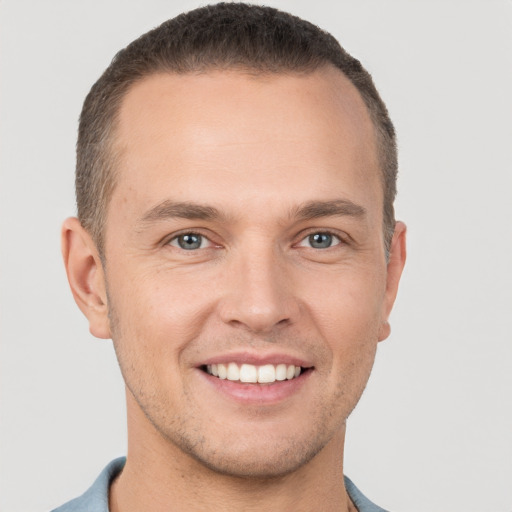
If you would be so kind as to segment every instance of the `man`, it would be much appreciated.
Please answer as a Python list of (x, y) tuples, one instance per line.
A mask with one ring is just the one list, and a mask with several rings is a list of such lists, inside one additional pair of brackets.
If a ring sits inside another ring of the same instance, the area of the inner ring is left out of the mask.
[(218, 4), (184, 14), (147, 33), (120, 52), (87, 96), (80, 120), (76, 180), (78, 219), (68, 219), (63, 225), (63, 254), (72, 292), (95, 337), (112, 338), (126, 386), (128, 421), (128, 457), (111, 462), (87, 493), (56, 510), (105, 512), (234, 510), (379, 511), (342, 473), (345, 423), (364, 389), (373, 364), (377, 343), (390, 335), (388, 320), (405, 260), (405, 225), (394, 220), (396, 153), (393, 125), (368, 73), (332, 37), (311, 24), (275, 9), (237, 4)]

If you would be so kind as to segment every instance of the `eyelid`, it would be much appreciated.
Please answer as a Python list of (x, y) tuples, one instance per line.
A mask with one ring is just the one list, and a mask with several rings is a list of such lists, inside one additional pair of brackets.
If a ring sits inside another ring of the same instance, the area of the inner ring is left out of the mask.
[[(206, 249), (214, 247), (220, 247), (220, 244), (215, 243), (211, 240), (211, 236), (206, 235), (201, 230), (195, 229), (184, 229), (180, 231), (173, 233), (165, 238), (161, 244), (165, 246), (170, 246), (179, 250), (187, 252), (192, 252)], [(208, 242), (208, 247), (201, 247), (197, 249), (187, 251), (179, 246), (177, 243), (177, 239), (181, 236), (186, 235), (193, 235), (201, 237), (204, 241)], [(173, 241), (176, 241), (176, 244), (172, 244)]]
[[(343, 243), (340, 237), (335, 234), (323, 231), (321, 232), (314, 232), (307, 235), (297, 244), (300, 247), (305, 247), (310, 248), (316, 250), (324, 250), (324, 251), (337, 246)], [(317, 233), (320, 234), (325, 234), (331, 236), (334, 242), (329, 246), (325, 248), (318, 248), (310, 246), (308, 241), (310, 236)]]
[(307, 241), (308, 237), (314, 234), (326, 234), (336, 238), (338, 242), (330, 246), (328, 249), (343, 244), (347, 244), (349, 236), (336, 230), (325, 228), (309, 228), (298, 235), (299, 240), (293, 245), (300, 247), (305, 247), (317, 250), (316, 249), (308, 245), (303, 244)]
[[(297, 235), (298, 241), (293, 244), (295, 246), (304, 247), (315, 248), (302, 244), (313, 234), (328, 234), (337, 240), (337, 242), (328, 248), (349, 243), (350, 236), (345, 233), (341, 233), (337, 230), (330, 228), (308, 228)], [(178, 237), (185, 235), (196, 235), (208, 242), (208, 247), (203, 247), (199, 249), (205, 249), (215, 247), (221, 247), (221, 244), (213, 241), (211, 235), (205, 234), (203, 230), (199, 229), (184, 229), (166, 236), (162, 241), (162, 245), (171, 246), (180, 250), (185, 250), (177, 245), (171, 244), (171, 242), (176, 241)]]

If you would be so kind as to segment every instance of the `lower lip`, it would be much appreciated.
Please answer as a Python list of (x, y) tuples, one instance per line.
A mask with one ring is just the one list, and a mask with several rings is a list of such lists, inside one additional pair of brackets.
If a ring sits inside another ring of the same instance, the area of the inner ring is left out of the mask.
[(269, 405), (280, 402), (297, 394), (304, 384), (306, 383), (313, 371), (311, 368), (307, 370), (294, 379), (282, 381), (277, 381), (269, 384), (247, 383), (242, 383), (238, 381), (231, 381), (212, 376), (202, 370), (198, 369), (204, 379), (220, 393), (240, 403), (253, 404), (267, 404)]

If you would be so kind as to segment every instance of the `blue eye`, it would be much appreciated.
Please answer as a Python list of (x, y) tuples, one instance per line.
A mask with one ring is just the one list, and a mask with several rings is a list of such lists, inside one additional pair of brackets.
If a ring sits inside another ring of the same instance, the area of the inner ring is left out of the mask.
[(316, 249), (326, 249), (337, 245), (341, 243), (341, 240), (337, 236), (327, 232), (317, 232), (309, 235), (304, 239), (302, 241), (299, 245), (309, 247)]
[(194, 233), (185, 233), (180, 235), (179, 235), (172, 239), (169, 244), (173, 246), (178, 247), (184, 250), (194, 250), (202, 248), (206, 245), (207, 239), (201, 235)]

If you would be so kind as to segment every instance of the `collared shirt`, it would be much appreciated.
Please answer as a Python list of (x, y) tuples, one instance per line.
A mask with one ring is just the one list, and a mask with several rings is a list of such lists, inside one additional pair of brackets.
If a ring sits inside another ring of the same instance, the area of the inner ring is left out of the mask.
[[(108, 499), (110, 484), (123, 468), (126, 460), (125, 456), (114, 460), (107, 465), (90, 488), (82, 495), (53, 510), (52, 512), (109, 512)], [(350, 479), (344, 477), (346, 489), (352, 501), (360, 512), (387, 512), (374, 504), (364, 496)]]

